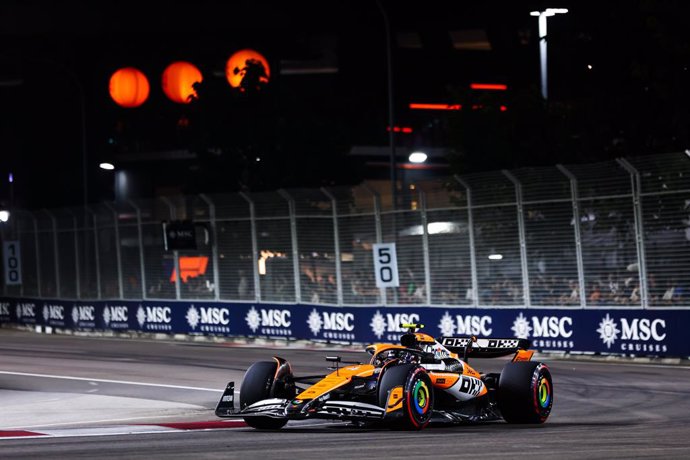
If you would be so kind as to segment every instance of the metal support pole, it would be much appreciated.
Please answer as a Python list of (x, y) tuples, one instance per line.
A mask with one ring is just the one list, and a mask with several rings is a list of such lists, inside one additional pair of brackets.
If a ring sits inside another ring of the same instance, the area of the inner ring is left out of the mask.
[(209, 197), (204, 194), (199, 194), (200, 198), (209, 206), (209, 216), (212, 235), (211, 237), (212, 245), (213, 280), (214, 282), (214, 297), (217, 302), (220, 298), (219, 285), (219, 266), (218, 253), (216, 215), (215, 205)]
[(426, 195), (420, 188), (419, 192), (419, 196), (421, 207), (421, 222), (423, 230), (422, 238), (423, 246), (423, 257), (426, 291), (426, 299), (427, 305), (431, 305), (431, 278), (430, 271), (429, 248), (428, 221), (427, 216)]
[(129, 205), (135, 210), (136, 214), (137, 222), (138, 240), (139, 250), (140, 272), (141, 281), (142, 299), (145, 300), (147, 299), (147, 290), (145, 268), (145, 258), (144, 253), (143, 240), (142, 221), (141, 210), (132, 200), (128, 200)]
[(322, 187), (321, 190), (331, 201), (332, 211), (333, 227), (335, 262), (336, 274), (337, 302), (338, 306), (344, 304), (343, 295), (342, 270), (341, 267), (341, 252), (339, 234), (338, 216), (337, 209), (337, 202), (335, 198), (326, 188)]
[(102, 299), (101, 288), (100, 258), (98, 239), (97, 216), (94, 212), (89, 209), (86, 210), (92, 215), (92, 219), (94, 238), (95, 263), (96, 267), (96, 279), (97, 299)]
[(478, 290), (478, 278), (476, 258), (476, 251), (474, 233), (473, 213), (472, 208), (473, 204), (472, 199), (472, 192), (471, 188), (467, 182), (457, 175), (453, 177), (459, 184), (465, 188), (467, 200), (468, 228), (469, 246), (471, 270), (472, 296), (472, 302), (474, 307), (478, 307), (479, 301)]
[(55, 216), (49, 211), (44, 209), (44, 212), (48, 215), (52, 222), (53, 238), (54, 262), (55, 277), (56, 287), (56, 297), (59, 298), (61, 297), (59, 264), (59, 254), (57, 236), (57, 225)]
[(72, 216), (73, 220), (73, 226), (75, 253), (75, 267), (76, 281), (75, 285), (76, 289), (76, 298), (81, 299), (80, 261), (79, 254), (78, 224), (76, 215), (70, 211), (66, 211)]
[(243, 192), (239, 192), (240, 196), (248, 202), (250, 215), (250, 228), (252, 244), (252, 267), (254, 284), (255, 302), (261, 302), (261, 294), (260, 275), (258, 267), (259, 253), (257, 236), (255, 204), (247, 194)]
[[(180, 287), (181, 272), (179, 264), (179, 253), (178, 249), (173, 251), (174, 257), (175, 286), (175, 295), (176, 300), (181, 300), (181, 285)], [(171, 220), (176, 220), (176, 211), (174, 206), (170, 200), (166, 197), (159, 198), (168, 206), (169, 210), (169, 215)]]
[(575, 243), (579, 290), (580, 304), (581, 308), (586, 308), (586, 291), (584, 271), (584, 264), (580, 223), (579, 198), (578, 185), (576, 176), (569, 171), (561, 164), (555, 166), (569, 179), (570, 183), (574, 228)]
[(37, 292), (37, 296), (40, 298), (42, 297), (42, 293), (41, 284), (42, 286), (41, 277), (41, 273), (40, 269), (41, 265), (40, 251), (40, 247), (38, 235), (38, 226), (36, 217), (33, 213), (29, 213), (32, 217), (33, 221), (34, 235), (35, 255), (36, 263)]
[(288, 201), (291, 233), (293, 264), (293, 275), (295, 287), (295, 301), (300, 304), (301, 300), (301, 292), (299, 260), (299, 252), (297, 234), (296, 209), (294, 199), (284, 190), (282, 189), (277, 192)]
[[(365, 184), (365, 188), (372, 194), (374, 207), (375, 224), (376, 240), (377, 243), (382, 243), (382, 232), (381, 211), (381, 207), (380, 198), (379, 194), (372, 190), (367, 186)], [(387, 305), (387, 294), (385, 288), (379, 288), (380, 300), (382, 305)]]
[(113, 213), (114, 224), (114, 228), (116, 244), (116, 255), (117, 269), (118, 279), (119, 299), (124, 299), (123, 281), (122, 270), (121, 247), (121, 242), (119, 230), (119, 216), (117, 211), (112, 205), (108, 203), (103, 204), (110, 209)]
[(542, 96), (546, 101), (548, 98), (547, 73), (547, 17), (545, 13), (541, 13), (538, 18), (539, 43), (540, 53), (540, 64), (541, 90)]
[(647, 282), (646, 261), (643, 219), (642, 206), (640, 194), (641, 188), (641, 182), (639, 173), (635, 167), (625, 158), (619, 158), (615, 161), (630, 174), (633, 203), (637, 255), (641, 302), (642, 308), (647, 309), (649, 305)]
[(519, 230), (520, 248), (522, 273), (523, 295), (525, 306), (527, 308), (531, 307), (531, 302), (527, 254), (525, 226), (522, 193), (521, 185), (519, 181), (513, 174), (506, 170), (502, 170), (503, 174), (514, 184), (516, 196), (517, 204), (518, 230)]

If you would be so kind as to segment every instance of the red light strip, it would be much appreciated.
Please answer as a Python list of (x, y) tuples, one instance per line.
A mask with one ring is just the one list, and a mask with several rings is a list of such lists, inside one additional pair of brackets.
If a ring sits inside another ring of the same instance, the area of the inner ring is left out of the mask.
[(471, 83), (470, 88), (474, 90), (496, 90), (503, 91), (507, 90), (507, 85), (503, 84), (476, 83)]
[(462, 106), (459, 104), (439, 104), (417, 103), (410, 103), (409, 106), (410, 109), (425, 110), (461, 110)]
[[(413, 132), (413, 129), (410, 127), (400, 127), (396, 126), (393, 128), (393, 132), (400, 132), (408, 134)], [(387, 127), (387, 131), (389, 132), (391, 131), (390, 127)]]

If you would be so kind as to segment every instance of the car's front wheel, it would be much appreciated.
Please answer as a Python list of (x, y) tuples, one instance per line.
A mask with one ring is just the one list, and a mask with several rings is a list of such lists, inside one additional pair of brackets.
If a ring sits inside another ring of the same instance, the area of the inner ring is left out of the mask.
[[(250, 405), (262, 400), (276, 397), (274, 381), (278, 366), (277, 362), (263, 361), (254, 364), (248, 368), (243, 379), (240, 390), (240, 409), (243, 409)], [(270, 417), (255, 416), (253, 417), (245, 417), (244, 420), (249, 426), (259, 429), (280, 429), (287, 423), (287, 419), (281, 419)]]
[(433, 410), (434, 396), (431, 381), (425, 369), (415, 364), (402, 364), (387, 369), (384, 374), (379, 385), (379, 405), (383, 407), (402, 424), (402, 428), (420, 430), (426, 427), (430, 421)]

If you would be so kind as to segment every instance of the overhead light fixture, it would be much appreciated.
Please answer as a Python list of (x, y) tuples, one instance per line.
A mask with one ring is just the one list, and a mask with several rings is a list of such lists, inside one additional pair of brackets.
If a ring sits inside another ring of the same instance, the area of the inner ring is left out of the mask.
[(414, 152), (410, 154), (408, 158), (411, 163), (424, 163), (427, 159), (427, 154), (422, 152)]
[(113, 164), (112, 163), (104, 162), (103, 162), (99, 164), (99, 166), (100, 168), (106, 170), (114, 170), (115, 168)]
[(0, 222), (7, 222), (9, 219), (10, 215), (9, 211), (5, 210), (0, 210)]
[(503, 259), (503, 255), (501, 254), (490, 254), (489, 256), (488, 254), (488, 259), (491, 260), (501, 260)]

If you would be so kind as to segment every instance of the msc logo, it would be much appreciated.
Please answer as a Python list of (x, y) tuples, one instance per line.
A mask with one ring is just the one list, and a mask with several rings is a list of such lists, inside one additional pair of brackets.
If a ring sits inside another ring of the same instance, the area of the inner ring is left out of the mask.
[(493, 319), (487, 315), (480, 316), (476, 315), (458, 315), (452, 316), (447, 310), (438, 325), (442, 336), (450, 336), (455, 334), (460, 335), (469, 335), (490, 336), (492, 332), (491, 324)]
[(35, 303), (18, 303), (16, 307), (16, 313), (18, 319), (25, 318), (35, 318)]
[(124, 323), (128, 322), (128, 308), (125, 306), (108, 306), (106, 305), (103, 311), (103, 319), (105, 324), (108, 325), (112, 322), (113, 323)]
[(619, 324), (608, 314), (600, 321), (598, 331), (603, 342), (609, 349), (618, 339), (619, 332), (621, 334), (620, 339), (630, 341), (641, 341), (646, 342), (650, 341), (659, 342), (664, 341), (667, 335), (665, 331), (667, 322), (663, 319), (637, 318), (629, 319), (624, 317), (620, 318), (620, 323), (621, 329), (618, 328)]
[(144, 307), (140, 305), (137, 311), (137, 319), (141, 327), (148, 323), (159, 324), (168, 324), (172, 322), (171, 308), (166, 306), (150, 306)]
[(384, 317), (378, 309), (375, 314), (374, 314), (370, 323), (372, 330), (379, 340), (386, 332), (393, 333), (401, 333), (406, 331), (399, 325), (405, 323), (418, 323), (420, 319), (419, 315), (415, 313), (405, 314), (407, 313), (387, 313)]
[(64, 320), (64, 308), (62, 305), (58, 305), (44, 304), (43, 311), (43, 317), (46, 322), (51, 320), (62, 321)]
[(541, 338), (568, 338), (572, 336), (572, 326), (573, 322), (571, 317), (565, 316), (561, 317), (551, 316), (544, 316), (540, 317), (536, 316), (531, 317), (532, 322), (521, 313), (515, 320), (511, 328), (517, 337), (526, 339), (530, 337)]
[(314, 308), (307, 319), (307, 323), (313, 335), (317, 335), (323, 331), (323, 337), (328, 338), (350, 340), (354, 339), (354, 334), (347, 334), (354, 330), (354, 314), (352, 313), (318, 311)]
[(229, 314), (229, 310), (226, 308), (212, 307), (199, 307), (199, 310), (193, 305), (191, 305), (188, 310), (186, 316), (187, 321), (191, 328), (194, 329), (200, 324), (205, 325), (220, 326), (226, 326), (230, 323)]
[(80, 306), (74, 305), (72, 309), (72, 318), (75, 325), (81, 322), (95, 322), (95, 307), (87, 305), (85, 306)]
[(254, 334), (260, 326), (278, 328), (287, 328), (291, 326), (291, 313), (289, 310), (275, 309), (261, 309), (257, 311), (255, 307), (252, 306), (245, 317), (245, 321)]
[(6, 302), (2, 302), (1, 304), (0, 302), (0, 316), (9, 316), (10, 314), (10, 304)]

